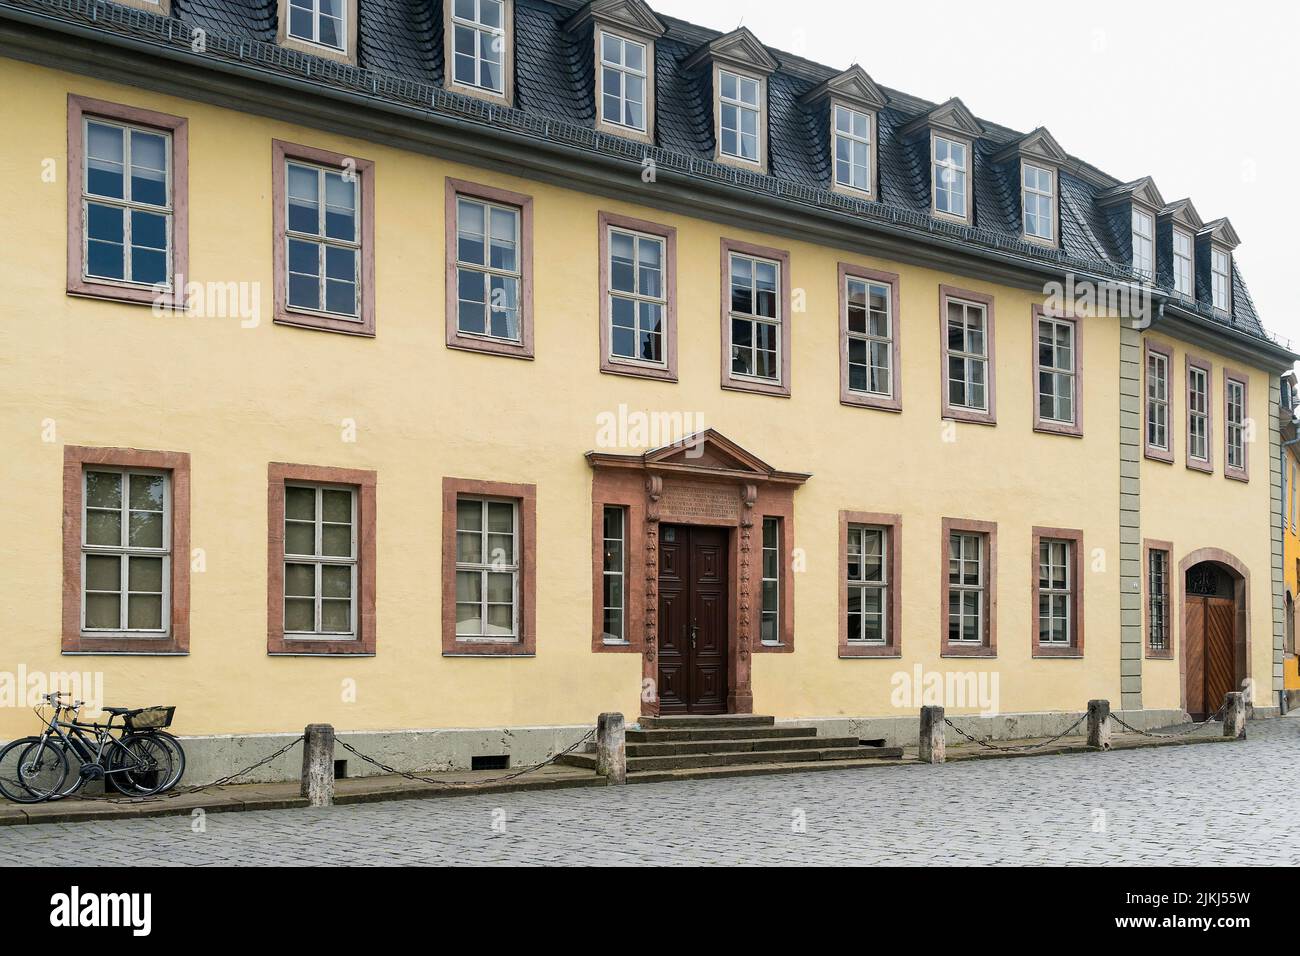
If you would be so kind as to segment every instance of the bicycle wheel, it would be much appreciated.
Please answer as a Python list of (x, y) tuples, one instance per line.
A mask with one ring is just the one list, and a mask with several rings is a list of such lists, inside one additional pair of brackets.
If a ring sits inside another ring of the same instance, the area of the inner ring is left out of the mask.
[(12, 741), (0, 753), (0, 790), (9, 800), (19, 803), (38, 803), (60, 793), (68, 771), (67, 758), (59, 747), (38, 737), (27, 737)]
[(151, 796), (160, 792), (174, 776), (174, 761), (171, 749), (154, 736), (141, 734), (124, 738), (113, 747), (109, 763), (109, 778), (117, 789), (123, 793), (134, 796)]
[(174, 736), (163, 731), (154, 731), (153, 735), (171, 751), (173, 763), (173, 772), (170, 779), (162, 788), (160, 792), (165, 792), (174, 788), (182, 779), (186, 766), (186, 754), (179, 740)]

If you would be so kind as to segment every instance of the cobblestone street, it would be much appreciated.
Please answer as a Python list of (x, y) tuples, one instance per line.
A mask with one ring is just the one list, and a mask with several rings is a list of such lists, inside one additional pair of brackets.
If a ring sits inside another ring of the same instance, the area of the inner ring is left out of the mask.
[(1300, 720), (1278, 719), (1249, 725), (1250, 740), (1230, 746), (1196, 745), (1100, 754), (978, 761), (934, 767), (925, 766), (396, 802), (324, 809), (207, 814), (203, 833), (186, 816), (116, 822), (0, 827), (0, 856), (10, 865), (108, 864), (122, 865), (662, 864), (1131, 864), (1300, 864), (1300, 829), (1290, 824), (1285, 807), (1300, 784)]

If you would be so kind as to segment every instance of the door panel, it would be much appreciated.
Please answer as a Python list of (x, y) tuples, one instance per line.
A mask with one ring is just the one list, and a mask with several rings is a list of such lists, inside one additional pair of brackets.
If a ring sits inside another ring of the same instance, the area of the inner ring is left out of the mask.
[(659, 696), (661, 713), (721, 714), (727, 712), (728, 586), (727, 531), (702, 527), (666, 526), (661, 532)]
[(1226, 694), (1236, 689), (1234, 680), (1235, 666), (1234, 627), (1236, 614), (1235, 603), (1229, 600), (1211, 599), (1207, 602), (1205, 630), (1206, 664), (1206, 697), (1205, 701), (1207, 712), (1213, 713), (1221, 707)]
[(1194, 598), (1188, 597), (1186, 610), (1187, 622), (1184, 638), (1184, 650), (1186, 670), (1186, 691), (1187, 697), (1186, 708), (1189, 714), (1198, 719), (1206, 714), (1205, 705), (1205, 640), (1204, 636), (1206, 603), (1204, 598)]

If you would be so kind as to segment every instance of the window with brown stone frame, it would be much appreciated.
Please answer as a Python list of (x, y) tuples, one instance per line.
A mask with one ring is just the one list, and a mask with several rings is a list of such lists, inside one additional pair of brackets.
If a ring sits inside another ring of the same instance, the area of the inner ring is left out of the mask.
[(1049, 315), (1041, 306), (1033, 306), (1032, 313), (1035, 340), (1034, 431), (1082, 438), (1083, 432), (1083, 419), (1082, 321), (1076, 317)]
[(1145, 588), (1144, 619), (1146, 638), (1146, 658), (1171, 660), (1174, 656), (1173, 644), (1171, 580), (1173, 547), (1172, 542), (1148, 539), (1143, 542), (1143, 553)]
[(1227, 478), (1245, 482), (1249, 481), (1249, 458), (1250, 430), (1248, 377), (1242, 373), (1225, 368), (1223, 372), (1224, 416), (1224, 473)]
[(940, 286), (942, 418), (969, 423), (996, 425), (994, 302), (993, 296), (947, 286)]
[(839, 265), (840, 327), (840, 399), (842, 404), (888, 411), (901, 411), (900, 312), (900, 283), (898, 274), (878, 271), (842, 261)]
[(445, 208), (446, 274), (446, 342), (448, 347), (529, 360), (534, 358), (533, 319), (533, 204), (530, 196), (448, 177), (446, 181)]
[(273, 139), (273, 203), (275, 324), (365, 336), (375, 335), (375, 190), (373, 161)]
[(1032, 571), (1031, 632), (1032, 657), (1082, 657), (1084, 653), (1084, 579), (1081, 563), (1083, 540), (1082, 531), (1071, 529), (1034, 527), (1031, 560)]
[(944, 518), (942, 524), (941, 562), (942, 582), (940, 609), (941, 649), (944, 657), (995, 657), (997, 628), (997, 523), (966, 519)]
[(190, 566), (190, 459), (187, 453), (118, 448), (64, 447), (63, 601), (62, 650), (65, 654), (187, 654), (189, 648)]
[(1171, 464), (1174, 459), (1174, 445), (1173, 404), (1171, 397), (1173, 361), (1171, 347), (1146, 339), (1145, 344), (1144, 383), (1145, 403), (1144, 426), (1144, 453), (1146, 458)]
[(901, 656), (902, 519), (900, 515), (869, 512), (841, 511), (839, 519), (840, 593), (839, 658), (896, 658)]
[(791, 395), (791, 326), (790, 257), (788, 252), (724, 238), (721, 242), (721, 385), (725, 389), (786, 397)]
[(1186, 465), (1188, 469), (1213, 473), (1213, 391), (1212, 368), (1211, 362), (1188, 354), (1185, 358), (1187, 431), (1186, 438)]
[(450, 478), (443, 478), (443, 514), (442, 623), (444, 656), (534, 656), (536, 646), (536, 489), (534, 485)]
[(268, 551), (267, 646), (269, 655), (310, 656), (373, 656), (376, 652), (376, 475), (374, 471), (272, 462), (268, 467)]
[(178, 309), (186, 307), (183, 283), (188, 272), (188, 121), (184, 118), (69, 94), (67, 122), (67, 294)]
[(601, 345), (601, 372), (675, 382), (677, 378), (676, 228), (602, 211), (598, 214), (601, 288), (599, 341)]

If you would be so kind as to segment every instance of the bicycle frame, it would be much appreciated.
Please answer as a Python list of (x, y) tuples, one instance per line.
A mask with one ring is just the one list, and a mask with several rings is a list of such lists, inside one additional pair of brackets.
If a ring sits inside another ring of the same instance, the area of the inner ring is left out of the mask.
[[(98, 768), (104, 777), (114, 774), (123, 774), (139, 769), (137, 757), (112, 734), (115, 729), (125, 732), (126, 727), (114, 728), (112, 714), (106, 725), (77, 723), (75, 717), (75, 709), (65, 704), (58, 704), (41, 737), (42, 744), (53, 739), (59, 741), (64, 748), (73, 752), (81, 763), (83, 769), (78, 772), (78, 783), (72, 790), (78, 789), (87, 778), (83, 768), (91, 766)], [(114, 748), (120, 749), (129, 756), (129, 764), (115, 770), (109, 769), (107, 758)], [(64, 710), (74, 710), (74, 718), (70, 721), (59, 720)], [(93, 739), (87, 731), (95, 733)]]

